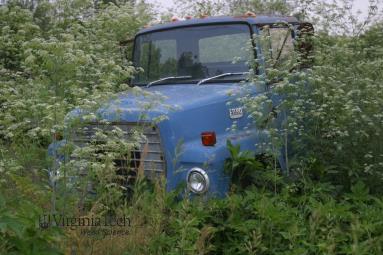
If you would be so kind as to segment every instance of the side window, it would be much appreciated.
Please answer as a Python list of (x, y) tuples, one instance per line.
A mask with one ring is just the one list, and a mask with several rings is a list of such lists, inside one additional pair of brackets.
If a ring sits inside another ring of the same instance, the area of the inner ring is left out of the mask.
[(284, 26), (263, 26), (260, 31), (260, 39), (262, 51), (265, 58), (266, 63), (266, 67), (271, 68), (275, 68), (281, 70), (288, 70), (293, 67), (295, 55), (291, 28)]

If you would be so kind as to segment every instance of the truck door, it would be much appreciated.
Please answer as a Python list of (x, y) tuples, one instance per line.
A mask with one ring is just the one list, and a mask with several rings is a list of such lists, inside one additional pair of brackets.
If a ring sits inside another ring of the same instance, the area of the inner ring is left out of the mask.
[[(256, 38), (258, 46), (258, 53), (260, 65), (260, 72), (265, 75), (267, 90), (266, 94), (271, 101), (271, 105), (267, 109), (266, 116), (268, 116), (265, 125), (271, 126), (279, 130), (279, 136), (284, 143), (279, 153), (279, 162), (283, 171), (288, 171), (288, 159), (287, 155), (288, 149), (287, 134), (284, 134), (284, 124), (287, 120), (287, 111), (281, 107), (283, 96), (279, 93), (280, 87), (287, 83), (288, 75), (295, 67), (297, 62), (294, 47), (294, 27), (288, 24), (282, 23), (284, 24), (272, 24), (257, 26), (257, 34)], [(286, 135), (286, 139), (282, 138)]]

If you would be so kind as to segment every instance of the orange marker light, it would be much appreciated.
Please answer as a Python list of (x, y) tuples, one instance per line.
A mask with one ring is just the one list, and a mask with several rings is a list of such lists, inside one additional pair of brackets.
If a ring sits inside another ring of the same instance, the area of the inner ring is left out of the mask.
[(202, 144), (205, 146), (214, 146), (216, 143), (216, 135), (214, 131), (209, 131), (207, 132), (202, 132), (201, 135)]
[(256, 17), (256, 14), (254, 12), (248, 11), (244, 14), (244, 16), (249, 17)]
[(179, 20), (178, 17), (174, 16), (171, 18), (171, 22), (175, 22)]

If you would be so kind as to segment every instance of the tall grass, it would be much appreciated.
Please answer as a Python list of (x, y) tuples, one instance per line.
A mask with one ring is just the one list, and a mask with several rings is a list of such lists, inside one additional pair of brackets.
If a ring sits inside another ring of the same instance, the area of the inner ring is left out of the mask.
[[(76, 149), (69, 142), (61, 152), (67, 156), (65, 163), (57, 164), (45, 154), (49, 143), (57, 142), (55, 134), (81, 127), (81, 122), (68, 120), (67, 113), (77, 106), (88, 112), (81, 117), (91, 120), (98, 117), (95, 110), (123, 90), (145, 96), (152, 103), (147, 107), (156, 107), (162, 103), (160, 97), (128, 86), (127, 81), (136, 71), (129, 62), (121, 59), (118, 42), (132, 36), (139, 27), (152, 20), (152, 10), (145, 4), (93, 5), (92, 1), (58, 1), (54, 3), (42, 2), (32, 11), (15, 0), (0, 8), (0, 248), (0, 254), (272, 254), (382, 254), (383, 244), (382, 205), (381, 193), (383, 153), (381, 139), (382, 123), (382, 24), (368, 28), (362, 24), (346, 26), (328, 18), (347, 16), (349, 10), (318, 8), (309, 1), (302, 3), (317, 8), (316, 14), (324, 16), (328, 25), (316, 33), (315, 40), (315, 59), (312, 68), (304, 71), (266, 70), (268, 75), (281, 76), (280, 85), (272, 91), (282, 99), (275, 110), (277, 114), (289, 113), (281, 129), (277, 129), (264, 106), (270, 103), (269, 97), (247, 98), (244, 102), (256, 120), (270, 119), (262, 128), (269, 130), (272, 135), (271, 151), (279, 153), (284, 147), (291, 175), (287, 177), (276, 170), (275, 163), (268, 169), (249, 154), (230, 147), (232, 155), (226, 166), (232, 174), (246, 171), (251, 181), (245, 190), (235, 186), (225, 199), (181, 198), (177, 191), (165, 193), (164, 180), (152, 184), (140, 178), (133, 185), (134, 191), (129, 199), (123, 198), (124, 188), (118, 183), (113, 158), (119, 154), (127, 154), (141, 137), (139, 130), (130, 141), (124, 141), (119, 130), (106, 134), (107, 142)], [(124, 215), (132, 221), (127, 234), (89, 237), (81, 233), (82, 228), (71, 229), (54, 226), (44, 229), (39, 228), (39, 218), (45, 213), (58, 213), (78, 217), (96, 217), (108, 215)], [(86, 178), (70, 188), (66, 178), (81, 167), (91, 169)], [(50, 187), (48, 172), (52, 167), (62, 173), (63, 190)], [(101, 146), (109, 146), (114, 152), (104, 154), (101, 159), (94, 156)], [(252, 76), (254, 81), (264, 82), (273, 78), (269, 76)], [(97, 196), (88, 192), (88, 181), (94, 183)], [(277, 12), (287, 12), (288, 8), (277, 1)], [(235, 0), (225, 10), (234, 11)], [(348, 29), (339, 34), (339, 28)], [(339, 12), (329, 16), (331, 10)], [(193, 11), (199, 12), (199, 4)], [(75, 156), (82, 160), (70, 160)], [(211, 8), (220, 7), (210, 3)]]

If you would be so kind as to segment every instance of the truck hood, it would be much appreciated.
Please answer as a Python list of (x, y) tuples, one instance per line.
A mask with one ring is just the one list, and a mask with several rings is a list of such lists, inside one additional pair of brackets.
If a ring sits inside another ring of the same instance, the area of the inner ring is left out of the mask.
[(242, 86), (238, 84), (228, 83), (224, 83), (220, 84), (206, 84), (198, 86), (195, 84), (183, 84), (161, 85), (153, 86), (148, 88), (144, 87), (138, 88), (134, 88), (126, 92), (119, 94), (118, 97), (110, 101), (97, 112), (105, 119), (115, 119), (115, 114), (118, 112), (120, 118), (125, 119), (123, 115), (141, 112), (146, 112), (149, 116), (154, 117), (161, 114), (167, 114), (175, 112), (213, 104), (220, 102), (228, 101), (241, 91)]

